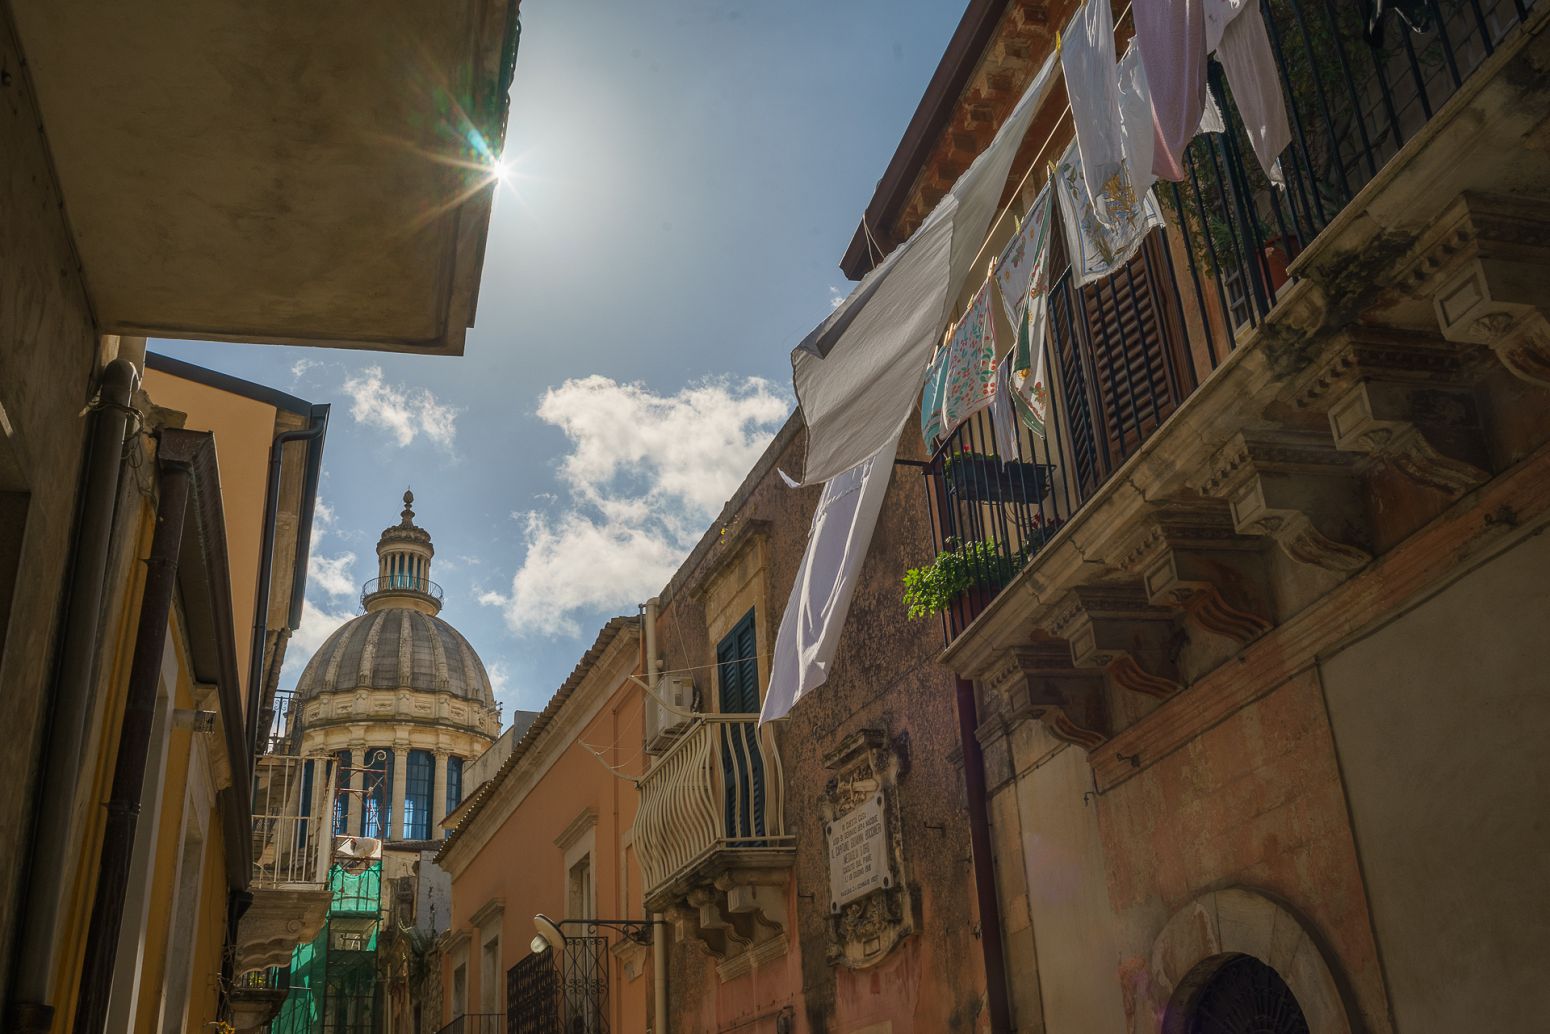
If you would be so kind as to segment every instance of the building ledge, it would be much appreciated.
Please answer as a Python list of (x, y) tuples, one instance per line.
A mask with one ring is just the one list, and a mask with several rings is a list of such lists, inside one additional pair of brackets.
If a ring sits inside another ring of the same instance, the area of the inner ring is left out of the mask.
[(294, 948), (314, 939), (321, 930), (327, 917), (332, 895), (328, 888), (317, 885), (299, 885), (274, 887), (253, 887), (253, 902), (240, 920), (236, 949), (236, 971), (238, 975), (272, 967), (288, 968)]

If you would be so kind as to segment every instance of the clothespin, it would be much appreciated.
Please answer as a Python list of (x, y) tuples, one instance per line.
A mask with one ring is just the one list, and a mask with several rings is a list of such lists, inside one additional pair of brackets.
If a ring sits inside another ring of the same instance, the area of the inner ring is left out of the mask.
[(987, 279), (990, 279), (994, 277), (998, 259), (994, 256), (988, 261), (987, 274)]
[(1057, 54), (1061, 52), (1062, 48), (1062, 36), (1060, 31), (1057, 27), (1055, 41), (1055, 47)]

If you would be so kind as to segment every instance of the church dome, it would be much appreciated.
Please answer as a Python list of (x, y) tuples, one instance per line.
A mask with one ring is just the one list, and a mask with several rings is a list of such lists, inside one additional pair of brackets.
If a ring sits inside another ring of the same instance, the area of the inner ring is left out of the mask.
[(493, 692), (486, 669), (466, 639), (444, 619), (407, 607), (385, 607), (356, 617), (337, 629), (311, 658), (296, 685), (297, 699), (307, 699), (322, 693), (360, 689), (401, 689), (446, 692), (493, 708)]
[(487, 671), (468, 641), (452, 626), (437, 616), (442, 604), (442, 589), (429, 578), (434, 549), (428, 532), (414, 524), (413, 493), (405, 491), (400, 523), (384, 530), (377, 545), (378, 577), (367, 583), (360, 598), (364, 612), (337, 629), (308, 662), (295, 689), (299, 701), (325, 693), (363, 689), (444, 692), (493, 708), (495, 700)]

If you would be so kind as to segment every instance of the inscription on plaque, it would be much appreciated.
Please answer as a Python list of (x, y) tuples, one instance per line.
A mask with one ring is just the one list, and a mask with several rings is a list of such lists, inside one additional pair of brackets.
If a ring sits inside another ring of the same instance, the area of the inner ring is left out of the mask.
[(829, 866), (831, 885), (831, 911), (837, 911), (846, 904), (890, 884), (886, 847), (886, 832), (881, 794), (869, 798), (829, 824), (828, 832), (830, 861)]

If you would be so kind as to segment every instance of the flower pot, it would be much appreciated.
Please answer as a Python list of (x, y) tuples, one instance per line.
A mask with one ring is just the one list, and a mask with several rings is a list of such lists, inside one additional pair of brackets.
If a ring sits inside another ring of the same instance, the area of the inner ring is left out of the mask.
[(959, 454), (952, 457), (944, 472), (948, 493), (964, 501), (996, 503), (1015, 502), (1035, 505), (1048, 494), (1050, 484), (1049, 465), (1021, 462), (1001, 463), (996, 457)]

